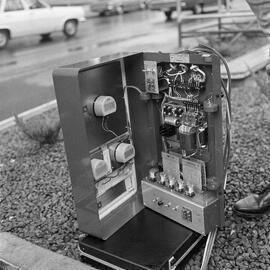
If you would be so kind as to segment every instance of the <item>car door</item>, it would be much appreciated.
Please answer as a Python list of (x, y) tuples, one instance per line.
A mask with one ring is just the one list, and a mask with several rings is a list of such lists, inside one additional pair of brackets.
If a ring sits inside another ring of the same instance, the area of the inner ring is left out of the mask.
[(21, 0), (6, 0), (4, 4), (3, 11), (3, 13), (1, 13), (0, 20), (0, 27), (9, 29), (11, 33), (11, 37), (14, 37), (26, 35), (28, 34), (27, 28), (28, 30), (28, 12), (24, 4)]
[(32, 27), (31, 32), (33, 34), (43, 34), (50, 33), (56, 30), (56, 19), (53, 12), (52, 11), (50, 6), (38, 0), (24, 0), (27, 4), (29, 12), (29, 23), (30, 23)]

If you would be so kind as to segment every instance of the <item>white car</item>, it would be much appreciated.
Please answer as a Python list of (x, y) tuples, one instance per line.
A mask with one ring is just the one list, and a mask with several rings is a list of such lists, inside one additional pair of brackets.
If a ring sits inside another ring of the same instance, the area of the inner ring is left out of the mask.
[(66, 37), (71, 37), (75, 35), (77, 31), (79, 22), (85, 20), (84, 11), (81, 7), (52, 7), (41, 0), (0, 0), (0, 49), (6, 47), (10, 39), (23, 36), (37, 34), (41, 35), (44, 38), (48, 38), (52, 32), (59, 31), (63, 31)]

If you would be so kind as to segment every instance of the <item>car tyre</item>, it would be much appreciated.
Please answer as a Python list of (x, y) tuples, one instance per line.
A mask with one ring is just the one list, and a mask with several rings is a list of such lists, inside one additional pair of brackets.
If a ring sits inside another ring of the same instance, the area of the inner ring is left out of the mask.
[(203, 4), (196, 4), (193, 8), (192, 10), (194, 14), (199, 14), (203, 13)]
[(65, 22), (63, 30), (64, 35), (68, 38), (70, 38), (76, 35), (78, 28), (78, 22), (75, 20), (69, 20)]
[(170, 10), (168, 11), (164, 11), (165, 17), (166, 15), (166, 20), (169, 21), (173, 20), (172, 19), (172, 11)]
[(43, 34), (39, 35), (41, 36), (41, 42), (45, 42), (52, 41), (51, 34), (52, 33), (45, 33), (47, 34)]
[(7, 45), (9, 41), (10, 38), (9, 35), (8, 31), (4, 30), (0, 30), (0, 49), (4, 49)]

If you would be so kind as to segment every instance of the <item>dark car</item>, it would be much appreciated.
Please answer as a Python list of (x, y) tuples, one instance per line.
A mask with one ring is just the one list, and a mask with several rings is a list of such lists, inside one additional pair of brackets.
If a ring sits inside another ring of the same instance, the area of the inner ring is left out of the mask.
[[(170, 20), (172, 15), (173, 11), (176, 11), (177, 7), (177, 1), (175, 0), (150, 0), (148, 4), (150, 10), (159, 10), (164, 12), (166, 17), (167, 17), (167, 20)], [(190, 10), (195, 14), (199, 14), (203, 12), (204, 6), (215, 5), (217, 5), (217, 0), (182, 0), (181, 3), (181, 9), (184, 10)]]

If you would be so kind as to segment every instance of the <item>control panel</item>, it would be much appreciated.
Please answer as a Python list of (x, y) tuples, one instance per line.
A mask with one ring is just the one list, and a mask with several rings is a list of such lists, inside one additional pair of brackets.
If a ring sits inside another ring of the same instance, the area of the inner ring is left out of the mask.
[(175, 191), (173, 191), (168, 188), (159, 187), (153, 183), (150, 183), (146, 181), (142, 181), (142, 187), (144, 191), (144, 201), (145, 205), (177, 222), (186, 226), (193, 230), (205, 235), (210, 231), (214, 229), (216, 225), (215, 216), (218, 212), (218, 200), (215, 195), (197, 194), (192, 198), (185, 194), (180, 195)]

